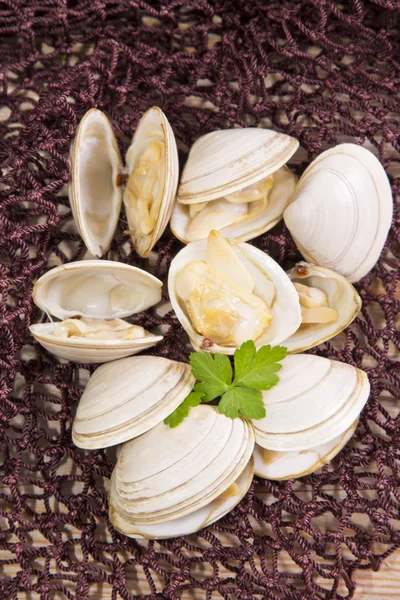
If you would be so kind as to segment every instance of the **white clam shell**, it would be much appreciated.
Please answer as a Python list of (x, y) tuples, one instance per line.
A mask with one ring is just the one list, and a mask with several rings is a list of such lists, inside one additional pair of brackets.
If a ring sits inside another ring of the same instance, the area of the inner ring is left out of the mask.
[(91, 377), (80, 400), (73, 425), (72, 436), (74, 443), (79, 447), (87, 449), (98, 449), (118, 444), (139, 436), (160, 423), (177, 408), (193, 388), (195, 381), (188, 364), (152, 356), (142, 356), (122, 359), (99, 367)]
[(287, 348), (289, 353), (302, 352), (332, 338), (346, 328), (358, 314), (361, 308), (361, 298), (355, 289), (346, 278), (326, 268), (302, 262), (286, 273), (292, 282), (302, 283), (306, 285), (320, 289), (326, 294), (329, 307), (335, 309), (338, 313), (338, 319), (329, 323), (311, 324), (301, 325), (297, 331), (284, 341), (283, 345)]
[(122, 165), (121, 157), (111, 124), (103, 112), (96, 109), (91, 109), (85, 114), (80, 123), (70, 151), (71, 179), (69, 190), (70, 203), (74, 218), (80, 234), (87, 248), (92, 255), (100, 257), (109, 249), (117, 224), (120, 212), (122, 200), (122, 188), (119, 184), (118, 180)]
[(253, 452), (254, 464), (254, 471), (257, 476), (267, 479), (276, 480), (284, 480), (302, 477), (311, 474), (330, 462), (341, 451), (351, 438), (355, 431), (358, 423), (358, 418), (348, 429), (331, 440), (309, 450), (280, 452), (266, 449), (256, 444)]
[[(109, 249), (119, 218), (122, 200), (127, 201), (123, 185), (123, 166), (117, 142), (110, 122), (104, 113), (97, 109), (91, 109), (85, 114), (80, 123), (70, 151), (71, 175), (71, 183), (69, 189), (70, 204), (79, 231), (87, 248), (92, 255), (100, 257)], [(147, 257), (167, 225), (172, 211), (178, 182), (179, 168), (177, 149), (174, 135), (166, 117), (158, 107), (152, 107), (143, 116), (139, 123), (126, 156), (128, 175), (134, 168), (137, 160), (151, 141), (162, 141), (165, 145), (164, 163), (161, 167), (162, 179), (157, 182), (157, 186), (164, 188), (159, 212), (154, 229), (149, 235), (142, 236), (133, 231), (132, 240), (136, 250), (142, 257)]]
[[(132, 266), (112, 261), (89, 260), (71, 263), (54, 268), (41, 277), (34, 285), (32, 296), (36, 305), (47, 314), (62, 319), (78, 316), (97, 319), (106, 319), (123, 318), (142, 311), (158, 303), (161, 298), (162, 282), (147, 272)], [(53, 323), (32, 324), (30, 331), (40, 344), (58, 357), (84, 363), (96, 363), (114, 360), (139, 352), (152, 346), (162, 339), (162, 336), (147, 334), (145, 336), (129, 340), (70, 338), (62, 338), (51, 334), (54, 329)], [(126, 303), (112, 305), (109, 301), (109, 291), (119, 287), (128, 298)]]
[(359, 415), (369, 396), (370, 387), (367, 375), (361, 370), (346, 364), (312, 355), (299, 354), (286, 357), (282, 363), (282, 368), (279, 372), (280, 384), (267, 392), (262, 392), (267, 414), (265, 418), (252, 421), (255, 431), (257, 444), (270, 450), (283, 451), (301, 451), (311, 449), (327, 442), (347, 430)]
[[(163, 193), (160, 210), (154, 230), (148, 236), (140, 236), (133, 233), (131, 237), (136, 250), (140, 256), (147, 257), (155, 244), (163, 233), (170, 219), (175, 199), (179, 174), (179, 163), (176, 142), (172, 129), (164, 113), (157, 107), (152, 107), (143, 116), (139, 123), (126, 156), (126, 162), (129, 173), (133, 170), (136, 162), (151, 141), (162, 141), (165, 145), (165, 151), (164, 164), (161, 169), (164, 174), (163, 181), (159, 181), (158, 185), (163, 187)], [(129, 212), (127, 212), (129, 230), (134, 229), (129, 219)], [(125, 209), (127, 206), (127, 198), (125, 192), (124, 199)]]
[(258, 181), (276, 171), (285, 164), (298, 148), (299, 142), (292, 137), (270, 130), (259, 128), (245, 128), (218, 131), (212, 132), (199, 138), (191, 148), (187, 161), (183, 170), (178, 191), (178, 201), (183, 204), (188, 204), (212, 200), (237, 191)]
[[(230, 241), (232, 246), (240, 259), (271, 279), (276, 287), (276, 296), (273, 306), (273, 319), (265, 333), (256, 340), (256, 346), (260, 347), (267, 344), (276, 345), (285, 340), (299, 328), (301, 321), (300, 305), (297, 292), (287, 275), (275, 261), (265, 253), (249, 244), (243, 243), (237, 243)], [(230, 355), (234, 354), (235, 348), (214, 344), (210, 347), (204, 345), (204, 337), (194, 329), (190, 320), (183, 308), (175, 290), (177, 276), (184, 266), (191, 261), (206, 261), (207, 255), (207, 239), (189, 244), (178, 253), (171, 263), (168, 279), (168, 285), (170, 301), (178, 319), (188, 334), (192, 345), (196, 351), (205, 350)], [(257, 296), (257, 286), (254, 291)]]
[(205, 506), (214, 500), (234, 482), (244, 470), (250, 459), (254, 448), (254, 432), (250, 423), (240, 418), (232, 420), (219, 413), (216, 407), (201, 405), (190, 411), (186, 419), (177, 428), (171, 428), (161, 423), (140, 437), (125, 443), (122, 448), (115, 470), (115, 502), (118, 511), (124, 519), (135, 525), (147, 525), (164, 522), (187, 515)]
[(119, 513), (114, 500), (115, 490), (115, 476), (111, 477), (109, 499), (110, 519), (115, 529), (130, 537), (152, 539), (165, 539), (192, 534), (216, 522), (228, 513), (240, 502), (247, 492), (253, 480), (254, 468), (254, 462), (252, 458), (233, 484), (214, 500), (205, 506), (185, 516), (161, 523), (149, 525), (133, 525), (122, 517)]
[(373, 267), (379, 258), (391, 224), (393, 208), (392, 194), (388, 178), (379, 160), (368, 149), (352, 144), (342, 144), (324, 152), (306, 169), (298, 184), (295, 199), (285, 211), (284, 220), (303, 257), (309, 262), (329, 268), (343, 275), (351, 282), (356, 282), (366, 275)]

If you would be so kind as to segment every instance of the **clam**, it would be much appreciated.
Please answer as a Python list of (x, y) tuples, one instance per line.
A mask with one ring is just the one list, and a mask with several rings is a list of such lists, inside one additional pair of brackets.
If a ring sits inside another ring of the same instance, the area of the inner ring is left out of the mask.
[(86, 113), (81, 121), (71, 148), (70, 158), (71, 166), (70, 203), (77, 226), (87, 248), (92, 255), (100, 257), (109, 249), (118, 222), (122, 201), (125, 206), (129, 230), (135, 249), (141, 257), (147, 257), (167, 225), (172, 211), (178, 181), (179, 167), (175, 138), (167, 119), (159, 108), (153, 107), (146, 112), (140, 121), (126, 156), (126, 166), (124, 170), (117, 143), (111, 124), (103, 112), (93, 108)]
[(155, 356), (135, 356), (109, 363), (98, 368), (91, 377), (80, 400), (73, 425), (72, 436), (74, 442), (78, 447), (88, 449), (97, 449), (115, 445), (139, 436), (160, 423), (177, 408), (193, 388), (195, 381), (189, 365)]
[(252, 458), (237, 479), (213, 501), (201, 508), (187, 515), (157, 524), (145, 525), (134, 525), (122, 517), (119, 513), (115, 503), (115, 471), (111, 479), (109, 495), (109, 504), (110, 518), (115, 529), (132, 538), (163, 539), (193, 534), (201, 529), (210, 525), (220, 519), (233, 509), (242, 499), (247, 492), (252, 482), (254, 473), (254, 461)]
[(266, 479), (279, 480), (284, 480), (302, 477), (310, 474), (327, 464), (341, 451), (351, 438), (358, 424), (358, 419), (348, 428), (348, 429), (331, 440), (311, 449), (299, 451), (278, 451), (268, 450), (256, 444), (253, 454), (254, 460), (254, 471), (256, 475)]
[(123, 318), (148, 309), (160, 301), (162, 284), (158, 279), (143, 270), (119, 262), (90, 260), (66, 264), (50, 270), (35, 283), (32, 296), (36, 305), (48, 315), (54, 316), (61, 321), (35, 324), (30, 327), (30, 331), (37, 341), (50, 352), (61, 358), (87, 363), (100, 363), (135, 354), (154, 345), (161, 340), (162, 336), (153, 335), (141, 327), (125, 322)]
[(372, 269), (379, 257), (386, 239), (392, 221), (393, 201), (389, 180), (379, 160), (369, 150), (353, 144), (342, 144), (324, 152), (306, 169), (297, 186), (295, 198), (285, 211), (284, 220), (300, 252), (307, 261), (333, 270), (341, 274), (351, 282), (357, 282)]
[(170, 266), (168, 284), (171, 303), (177, 317), (188, 334), (192, 345), (195, 349), (230, 354), (246, 340), (253, 339), (258, 347), (267, 344), (276, 345), (291, 336), (301, 325), (301, 315), (299, 299), (296, 289), (288, 277), (275, 261), (262, 251), (248, 244), (227, 240), (219, 232), (212, 231), (207, 239), (189, 244), (177, 254)]
[(292, 269), (287, 274), (298, 292), (301, 308), (302, 323), (297, 331), (283, 342), (289, 352), (300, 352), (317, 345), (335, 336), (348, 326), (358, 314), (361, 308), (361, 299), (356, 290), (346, 278), (326, 268), (317, 266), (304, 262), (300, 262)]
[(293, 197), (297, 180), (296, 176), (285, 165), (299, 146), (298, 141), (291, 137), (274, 131), (258, 128), (247, 128), (216, 131), (205, 135), (197, 140), (191, 149), (183, 171), (170, 225), (175, 236), (185, 243), (206, 239), (211, 230), (219, 230), (226, 237), (242, 241), (247, 241), (267, 231), (280, 221), (284, 211)]
[(132, 526), (133, 531), (138, 526), (156, 525), (189, 515), (208, 505), (229, 489), (242, 473), (250, 461), (254, 447), (254, 433), (250, 423), (240, 418), (232, 420), (219, 413), (215, 406), (200, 405), (176, 428), (172, 429), (161, 423), (141, 436), (123, 444), (113, 475), (111, 521), (117, 515)]
[(303, 451), (318, 447), (329, 442), (346, 431), (358, 417), (369, 396), (370, 387), (367, 375), (361, 370), (346, 364), (312, 355), (299, 354), (286, 357), (279, 372), (280, 384), (267, 392), (262, 392), (267, 414), (265, 418), (252, 421), (255, 430), (256, 442), (265, 449), (276, 451)]

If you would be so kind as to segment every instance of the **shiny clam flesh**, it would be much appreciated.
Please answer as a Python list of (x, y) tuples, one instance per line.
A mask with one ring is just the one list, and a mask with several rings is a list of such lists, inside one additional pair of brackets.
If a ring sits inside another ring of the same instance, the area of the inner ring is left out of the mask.
[(226, 354), (233, 354), (236, 348), (249, 339), (253, 339), (258, 347), (267, 344), (277, 345), (297, 330), (301, 322), (300, 305), (297, 292), (287, 276), (275, 261), (261, 251), (248, 244), (234, 242), (226, 239), (220, 234), (213, 230), (207, 240), (191, 243), (179, 252), (171, 264), (168, 283), (171, 302), (176, 314), (189, 336), (192, 346), (197, 350), (204, 350)]

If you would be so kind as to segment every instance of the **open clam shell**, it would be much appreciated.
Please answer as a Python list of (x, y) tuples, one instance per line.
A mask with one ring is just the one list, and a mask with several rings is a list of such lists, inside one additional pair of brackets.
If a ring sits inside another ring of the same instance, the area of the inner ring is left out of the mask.
[[(241, 241), (247, 241), (270, 229), (282, 218), (283, 212), (293, 197), (297, 178), (285, 165), (298, 147), (298, 141), (291, 137), (274, 131), (258, 128), (247, 128), (216, 131), (205, 135), (198, 139), (191, 149), (181, 178), (177, 199), (171, 219), (171, 230), (184, 244), (206, 238), (211, 228), (221, 231), (224, 236)], [(203, 211), (200, 220), (194, 221), (192, 212), (195, 204)], [(264, 191), (257, 187), (264, 180), (267, 184)], [(268, 194), (268, 202), (264, 205), (259, 200)], [(256, 195), (250, 200), (252, 194)]]
[(299, 329), (283, 342), (289, 353), (302, 352), (332, 338), (343, 330), (353, 321), (360, 311), (362, 302), (358, 293), (347, 279), (327, 268), (315, 266), (305, 262), (302, 262), (286, 273), (294, 284), (306, 285), (308, 289), (322, 292), (326, 300), (326, 306), (336, 311), (336, 318), (326, 322), (315, 323), (307, 322), (300, 325)]
[(245, 468), (251, 457), (254, 447), (254, 434), (251, 424), (240, 418), (232, 420), (219, 413), (215, 407), (200, 405), (176, 428), (170, 428), (161, 423), (140, 437), (125, 443), (122, 447), (115, 470), (115, 493), (114, 500), (119, 514), (132, 525), (147, 525), (165, 522), (187, 515), (209, 504), (234, 483)]
[(329, 268), (341, 274), (351, 282), (357, 282), (372, 269), (379, 257), (386, 239), (392, 221), (393, 201), (389, 180), (379, 160), (368, 149), (352, 144), (342, 144), (322, 153), (305, 171), (298, 184), (295, 198), (285, 211), (284, 220), (296, 244), (303, 256), (308, 262)]
[[(88, 363), (104, 362), (139, 352), (156, 344), (163, 337), (153, 335), (140, 328), (122, 321), (123, 318), (145, 310), (159, 302), (161, 298), (162, 282), (150, 274), (138, 268), (117, 262), (91, 260), (66, 264), (51, 270), (44, 275), (35, 283), (32, 296), (36, 305), (48, 315), (52, 315), (63, 321), (31, 325), (30, 330), (35, 339), (48, 350), (61, 358)], [(59, 332), (61, 325), (75, 322), (83, 325), (96, 323), (101, 331), (101, 338), (90, 332), (88, 337)], [(137, 328), (134, 338), (124, 339), (124, 328)], [(119, 329), (122, 334), (120, 339), (116, 339)]]
[[(271, 306), (271, 320), (264, 333), (254, 340), (257, 348), (267, 344), (276, 345), (289, 337), (299, 328), (301, 321), (300, 307), (298, 295), (289, 278), (275, 261), (262, 251), (246, 243), (237, 243), (228, 239), (228, 245), (233, 256), (226, 254), (224, 248), (219, 252), (213, 254), (211, 262), (214, 268), (220, 269), (217, 279), (222, 280), (222, 276), (231, 277), (244, 288), (249, 288), (248, 280), (254, 287), (253, 294)], [(211, 352), (232, 355), (239, 344), (223, 345), (200, 333), (195, 328), (185, 305), (177, 292), (177, 286), (178, 276), (186, 265), (195, 261), (206, 263), (210, 256), (209, 251), (210, 238), (221, 235), (212, 232), (208, 239), (189, 244), (179, 252), (171, 263), (168, 280), (169, 296), (174, 310), (178, 319), (188, 334), (192, 345), (196, 351), (203, 350)], [(250, 321), (243, 324), (245, 338), (249, 340), (249, 331)], [(211, 305), (211, 311), (213, 315), (217, 314), (216, 306)], [(218, 307), (219, 321), (223, 311)], [(271, 298), (266, 298), (272, 288)], [(221, 293), (223, 298), (223, 284)]]
[(267, 479), (276, 480), (284, 480), (302, 477), (311, 474), (330, 462), (341, 451), (351, 438), (355, 431), (359, 420), (357, 419), (348, 429), (331, 440), (309, 450), (295, 451), (278, 451), (268, 450), (256, 444), (253, 452), (254, 464), (254, 471), (257, 476)]
[(140, 356), (127, 358), (109, 363), (98, 368), (90, 379), (80, 400), (73, 425), (72, 436), (74, 442), (79, 448), (92, 449), (103, 448), (125, 442), (144, 433), (161, 422), (176, 409), (193, 388), (195, 381), (189, 365), (155, 356)]
[(269, 450), (282, 451), (302, 451), (314, 448), (331, 440), (346, 431), (359, 415), (369, 396), (370, 387), (367, 375), (361, 370), (346, 364), (312, 355), (299, 354), (286, 357), (279, 372), (280, 384), (267, 392), (262, 392), (267, 414), (265, 418), (252, 421), (255, 430), (256, 440), (259, 445)]
[(248, 464), (233, 484), (232, 484), (213, 501), (201, 508), (185, 516), (161, 523), (149, 525), (134, 525), (120, 515), (114, 499), (115, 493), (115, 473), (113, 474), (110, 484), (109, 501), (110, 519), (115, 529), (132, 538), (165, 539), (192, 534), (216, 522), (233, 509), (245, 496), (253, 480), (254, 468), (254, 462), (251, 458)]
[(129, 229), (135, 249), (139, 255), (146, 257), (165, 229), (172, 211), (178, 180), (179, 165), (175, 138), (167, 119), (159, 108), (153, 107), (143, 115), (126, 156), (127, 168), (124, 170), (117, 142), (110, 122), (100, 110), (92, 109), (85, 114), (79, 126), (70, 152), (71, 178), (69, 193), (72, 211), (79, 231), (91, 255), (100, 257), (109, 249), (118, 221), (123, 199), (127, 214)]

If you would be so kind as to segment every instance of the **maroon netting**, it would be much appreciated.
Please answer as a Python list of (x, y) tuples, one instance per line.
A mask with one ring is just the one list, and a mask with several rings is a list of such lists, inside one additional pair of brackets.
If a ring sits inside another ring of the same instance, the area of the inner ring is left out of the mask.
[[(1, 69), (0, 126), (1, 202), (0, 411), (0, 599), (200, 598), (279, 599), (348, 598), (354, 593), (357, 568), (378, 569), (384, 559), (400, 545), (399, 510), (399, 476), (400, 428), (398, 378), (395, 361), (398, 344), (395, 321), (399, 307), (398, 273), (399, 233), (393, 227), (382, 257), (375, 269), (356, 286), (363, 298), (363, 312), (346, 332), (316, 351), (366, 369), (373, 389), (354, 439), (333, 464), (300, 481), (276, 483), (257, 480), (240, 506), (215, 526), (190, 537), (163, 542), (139, 543), (115, 533), (108, 519), (106, 490), (114, 459), (111, 451), (82, 452), (71, 443), (71, 423), (84, 381), (93, 370), (82, 365), (62, 364), (34, 343), (26, 328), (41, 316), (31, 303), (32, 284), (49, 267), (83, 257), (85, 249), (73, 226), (67, 195), (69, 146), (81, 116), (96, 105), (110, 116), (124, 150), (141, 114), (153, 104), (163, 107), (178, 139), (181, 163), (196, 137), (216, 128), (255, 125), (275, 128), (299, 138), (301, 145), (294, 167), (300, 175), (307, 162), (324, 149), (342, 141), (357, 141), (376, 152), (389, 173), (394, 193), (399, 192), (400, 50), (400, 13), (397, 1), (261, 0), (175, 0), (164, 4), (131, 0), (10, 0), (0, 2), (0, 45)], [(164, 323), (167, 335), (153, 353), (186, 361), (188, 353), (181, 327), (170, 311), (164, 316), (148, 310), (138, 321), (150, 328)], [(283, 225), (254, 241), (286, 267), (300, 257)], [(121, 216), (120, 230), (107, 257), (147, 268), (149, 263), (138, 258), (123, 231), (127, 224)], [(155, 272), (164, 275), (171, 259), (181, 246), (168, 232), (158, 244)]]

